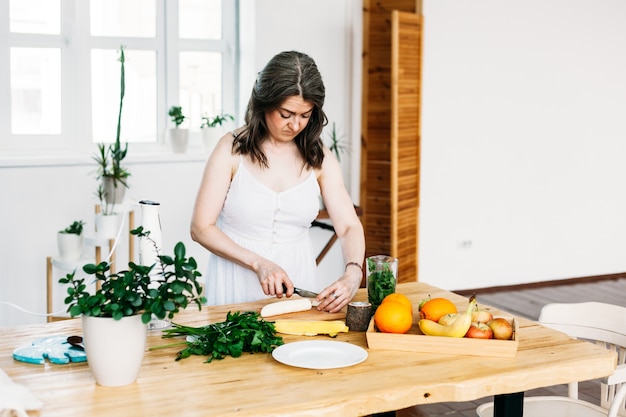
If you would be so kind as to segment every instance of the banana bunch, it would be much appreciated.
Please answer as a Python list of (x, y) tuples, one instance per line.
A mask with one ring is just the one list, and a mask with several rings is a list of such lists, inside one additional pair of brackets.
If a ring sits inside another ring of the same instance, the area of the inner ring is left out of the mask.
[(337, 320), (333, 321), (313, 320), (314, 321), (296, 320), (275, 320), (274, 323), (275, 328), (278, 333), (297, 335), (312, 336), (320, 334), (327, 334), (331, 337), (336, 337), (339, 332), (348, 332), (349, 330), (344, 321)]
[(425, 319), (419, 320), (418, 325), (421, 331), (426, 335), (463, 338), (470, 328), (472, 321), (472, 313), (476, 306), (476, 299), (472, 298), (466, 311), (458, 316), (450, 325), (443, 325), (431, 320)]

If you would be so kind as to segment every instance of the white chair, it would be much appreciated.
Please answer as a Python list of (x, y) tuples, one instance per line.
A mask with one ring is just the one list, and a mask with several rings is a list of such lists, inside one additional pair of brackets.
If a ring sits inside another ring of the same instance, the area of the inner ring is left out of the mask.
[[(586, 340), (616, 351), (618, 355), (617, 366), (614, 374), (601, 380), (600, 406), (578, 399), (578, 386), (576, 382), (568, 384), (568, 397), (560, 396), (547, 396), (525, 397), (523, 417), (607, 417), (626, 416), (624, 401), (626, 394), (626, 308), (619, 306), (597, 302), (585, 302), (583, 303), (554, 303), (545, 305), (540, 312), (539, 322), (546, 326), (565, 333), (573, 337)], [(476, 411), (479, 417), (492, 417), (494, 410), (493, 401), (479, 406)]]

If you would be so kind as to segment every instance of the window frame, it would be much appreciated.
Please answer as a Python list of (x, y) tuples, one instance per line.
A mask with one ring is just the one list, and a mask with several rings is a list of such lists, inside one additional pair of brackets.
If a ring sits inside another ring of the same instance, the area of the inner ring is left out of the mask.
[[(178, 39), (178, 0), (156, 0), (156, 36), (152, 38), (111, 37), (91, 36), (89, 32), (89, 14), (90, 2), (86, 0), (61, 0), (61, 34), (33, 34), (11, 33), (9, 29), (9, 1), (0, 2), (0, 59), (0, 87), (10, 92), (10, 48), (15, 47), (39, 47), (59, 48), (61, 52), (61, 131), (60, 135), (36, 134), (11, 134), (11, 94), (0, 95), (0, 159), (15, 157), (47, 157), (74, 155), (90, 155), (96, 149), (92, 137), (91, 106), (91, 79), (90, 60), (92, 49), (119, 49), (119, 45), (125, 45), (128, 54), (135, 50), (152, 50), (156, 51), (157, 103), (157, 136), (152, 143), (131, 143), (133, 154), (172, 154), (164, 139), (169, 124), (168, 107), (178, 104), (179, 86), (178, 51), (217, 51), (222, 53), (222, 105), (225, 110), (237, 108), (238, 41), (237, 32), (238, 0), (222, 0), (222, 23), (223, 32), (221, 40), (206, 40)], [(199, 131), (199, 127), (190, 126), (191, 131)]]

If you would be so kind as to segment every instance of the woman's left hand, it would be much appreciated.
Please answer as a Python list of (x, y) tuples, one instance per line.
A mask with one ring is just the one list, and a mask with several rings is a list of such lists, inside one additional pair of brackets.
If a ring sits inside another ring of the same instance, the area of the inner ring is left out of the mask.
[(354, 297), (359, 289), (362, 278), (361, 274), (357, 275), (354, 271), (347, 270), (342, 277), (319, 293), (316, 299), (321, 302), (318, 307), (318, 310), (334, 313), (338, 312), (348, 304)]

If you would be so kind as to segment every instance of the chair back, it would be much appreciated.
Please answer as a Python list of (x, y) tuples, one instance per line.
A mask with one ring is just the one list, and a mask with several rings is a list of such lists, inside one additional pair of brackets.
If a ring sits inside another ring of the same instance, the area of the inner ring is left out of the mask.
[[(583, 302), (581, 303), (551, 303), (544, 306), (541, 311), (539, 318), (539, 322), (546, 326), (565, 333), (573, 337), (586, 340), (603, 346), (608, 349), (616, 351), (618, 356), (617, 365), (624, 365), (626, 361), (626, 307), (598, 302)], [(610, 384), (605, 378), (601, 383), (601, 407), (608, 409), (617, 391), (624, 383)], [(626, 410), (622, 401), (618, 414), (626, 417)]]

